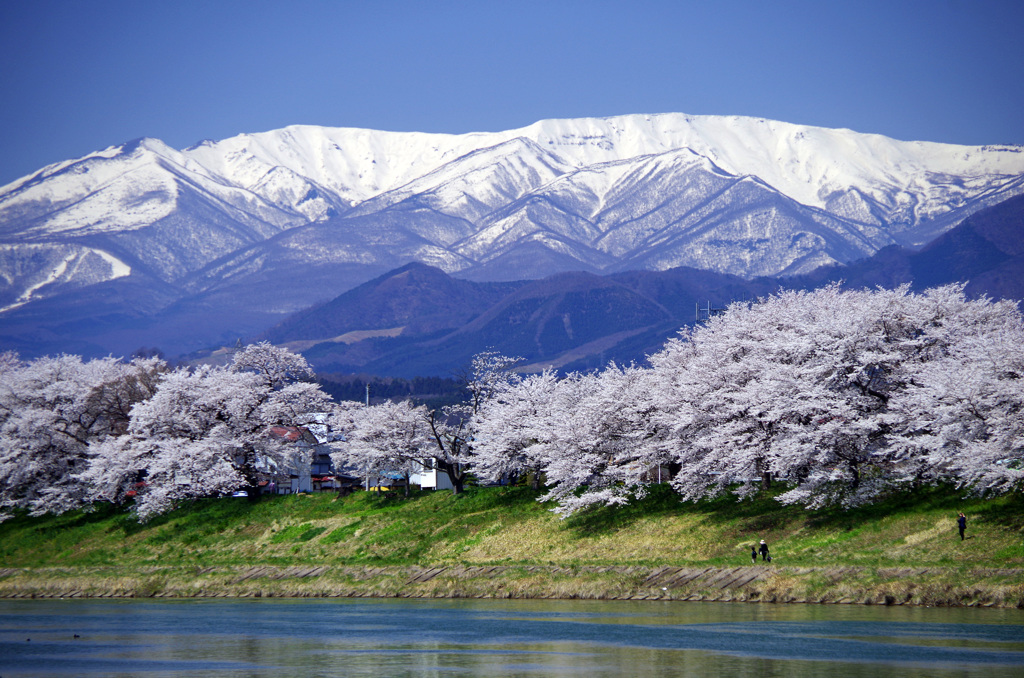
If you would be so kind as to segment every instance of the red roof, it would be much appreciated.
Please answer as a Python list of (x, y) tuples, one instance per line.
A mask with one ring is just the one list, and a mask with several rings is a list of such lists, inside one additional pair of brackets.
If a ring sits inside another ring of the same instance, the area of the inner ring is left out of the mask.
[(290, 426), (271, 426), (270, 431), (271, 435), (289, 442), (295, 442), (303, 438), (302, 430), (298, 427)]

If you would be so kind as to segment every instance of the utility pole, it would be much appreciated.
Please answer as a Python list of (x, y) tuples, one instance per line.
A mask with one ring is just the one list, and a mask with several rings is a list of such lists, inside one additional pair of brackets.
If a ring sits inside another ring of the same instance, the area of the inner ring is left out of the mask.
[[(370, 387), (368, 382), (365, 387), (365, 403), (368, 408), (369, 405), (369, 397)], [(368, 493), (369, 489), (369, 473), (367, 469), (365, 479), (365, 489)]]

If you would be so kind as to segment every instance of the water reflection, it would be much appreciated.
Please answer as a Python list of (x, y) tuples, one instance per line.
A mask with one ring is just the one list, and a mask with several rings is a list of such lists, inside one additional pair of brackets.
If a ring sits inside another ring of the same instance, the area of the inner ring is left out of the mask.
[(715, 675), (799, 678), (827, 673), (834, 678), (862, 676), (1020, 676), (1024, 670), (1024, 611), (1010, 610), (942, 609), (891, 607), (570, 601), (374, 600), (263, 600), (117, 601), (59, 600), (41, 601), (0, 601), (0, 676), (211, 676), (240, 677), (289, 676), (448, 676), (452, 674), (500, 676), (646, 676)]

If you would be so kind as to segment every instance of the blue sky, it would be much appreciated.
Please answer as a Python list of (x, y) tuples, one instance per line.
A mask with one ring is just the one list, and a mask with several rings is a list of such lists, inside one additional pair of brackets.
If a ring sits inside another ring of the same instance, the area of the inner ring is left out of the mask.
[(700, 1), (685, 0), (461, 2), (363, 1), (157, 0), (0, 0), (0, 185), (49, 164), (143, 136), (156, 137), (179, 149), (197, 142), (298, 124), (455, 133), (511, 129), (542, 119), (667, 112), (744, 115), (914, 139), (969, 144), (1024, 143), (1024, 3), (1019, 0)]

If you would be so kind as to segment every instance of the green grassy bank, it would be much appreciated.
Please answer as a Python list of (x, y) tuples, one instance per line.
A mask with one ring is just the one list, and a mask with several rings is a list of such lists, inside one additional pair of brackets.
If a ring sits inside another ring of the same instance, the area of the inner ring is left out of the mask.
[[(254, 503), (244, 499), (203, 500), (140, 525), (130, 513), (107, 506), (91, 511), (36, 518), (20, 516), (0, 524), (0, 597), (61, 596), (408, 596), (646, 598), (1024, 606), (1024, 499), (1019, 494), (987, 500), (965, 499), (950, 489), (930, 489), (865, 508), (811, 511), (781, 505), (767, 497), (740, 502), (730, 498), (684, 505), (667, 487), (657, 487), (645, 500), (624, 508), (592, 510), (561, 521), (526, 488), (474, 488), (461, 495), (423, 492), (408, 498), (361, 492), (341, 499), (329, 494), (270, 497)], [(763, 538), (772, 546), (773, 563), (750, 565), (750, 546)], [(968, 539), (961, 543), (954, 522), (960, 509), (969, 516)]]

